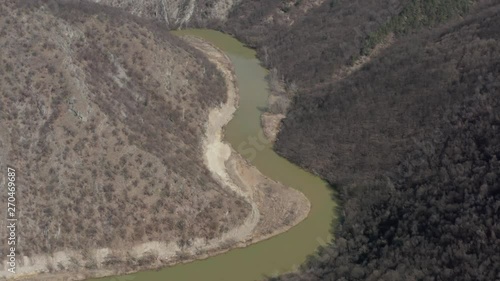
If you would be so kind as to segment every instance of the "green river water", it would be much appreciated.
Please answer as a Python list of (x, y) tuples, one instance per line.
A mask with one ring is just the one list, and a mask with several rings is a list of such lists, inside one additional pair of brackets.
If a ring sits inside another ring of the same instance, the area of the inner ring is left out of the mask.
[(261, 280), (265, 277), (291, 271), (305, 261), (307, 256), (313, 254), (320, 245), (331, 238), (330, 230), (334, 216), (335, 203), (332, 198), (333, 192), (326, 182), (282, 158), (273, 151), (271, 145), (262, 140), (260, 116), (266, 105), (269, 92), (265, 78), (267, 71), (260, 64), (254, 51), (232, 37), (213, 30), (192, 29), (173, 32), (177, 35), (193, 35), (201, 37), (217, 46), (227, 54), (232, 62), (236, 73), (240, 96), (239, 105), (234, 117), (226, 127), (225, 138), (229, 143), (264, 174), (269, 177), (304, 193), (311, 203), (311, 211), (306, 219), (286, 232), (244, 248), (236, 249), (202, 260), (176, 265), (158, 270), (144, 271), (128, 275), (94, 279), (102, 281), (123, 281), (127, 280), (144, 281), (249, 281)]

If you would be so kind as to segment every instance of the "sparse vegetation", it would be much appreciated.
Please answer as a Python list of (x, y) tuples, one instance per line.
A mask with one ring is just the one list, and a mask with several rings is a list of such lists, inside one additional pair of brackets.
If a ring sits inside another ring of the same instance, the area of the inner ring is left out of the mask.
[[(0, 54), (1, 122), (2, 134), (0, 155), (6, 155), (7, 162), (21, 171), (19, 195), (22, 204), (19, 255), (51, 254), (59, 251), (125, 247), (148, 241), (174, 242), (180, 237), (216, 237), (240, 223), (251, 208), (237, 200), (238, 196), (218, 185), (203, 164), (201, 142), (208, 110), (225, 100), (225, 83), (216, 68), (197, 51), (156, 24), (136, 18), (117, 9), (79, 1), (4, 1), (0, 6)], [(74, 268), (96, 269), (97, 263), (89, 254), (87, 260), (72, 263)], [(110, 256), (104, 264), (111, 266), (118, 264), (121, 259)], [(137, 261), (138, 266), (154, 257), (150, 255)], [(65, 267), (53, 264), (49, 270), (61, 270)], [(210, 208), (215, 202), (219, 208)]]

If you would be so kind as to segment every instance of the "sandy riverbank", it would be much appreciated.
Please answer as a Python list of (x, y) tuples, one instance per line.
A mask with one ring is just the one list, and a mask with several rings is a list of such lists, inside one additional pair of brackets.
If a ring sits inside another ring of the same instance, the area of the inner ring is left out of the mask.
[(308, 200), (301, 192), (272, 180), (265, 176), (252, 166), (227, 143), (223, 141), (224, 126), (231, 120), (237, 106), (238, 98), (236, 82), (230, 60), (224, 53), (205, 41), (195, 37), (185, 38), (194, 46), (203, 51), (218, 67), (225, 77), (227, 88), (227, 102), (219, 108), (213, 109), (210, 113), (206, 133), (205, 146), (207, 165), (209, 169), (222, 185), (227, 186), (247, 200), (252, 205), (252, 211), (245, 222), (234, 231), (232, 239), (240, 241), (256, 242), (285, 231), (305, 218), (309, 212), (310, 204)]

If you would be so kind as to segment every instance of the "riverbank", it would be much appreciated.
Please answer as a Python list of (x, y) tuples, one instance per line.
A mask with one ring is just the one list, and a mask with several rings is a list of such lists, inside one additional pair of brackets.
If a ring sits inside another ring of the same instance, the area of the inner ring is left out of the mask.
[[(29, 262), (30, 266), (23, 267), (24, 277), (18, 276), (17, 280), (80, 280), (100, 276), (123, 274), (147, 269), (158, 268), (205, 258), (225, 252), (238, 247), (243, 247), (286, 231), (307, 217), (310, 209), (310, 204), (308, 200), (301, 192), (283, 185), (264, 176), (254, 167), (249, 164), (226, 143), (222, 141), (225, 126), (231, 119), (238, 104), (238, 92), (235, 75), (229, 58), (221, 51), (206, 41), (193, 37), (186, 37), (187, 41), (205, 54), (214, 63), (224, 76), (227, 88), (227, 101), (219, 107), (214, 109), (210, 112), (203, 144), (205, 151), (205, 159), (207, 166), (214, 177), (224, 186), (229, 188), (249, 202), (252, 207), (252, 211), (242, 225), (225, 233), (222, 237), (208, 241), (197, 237), (192, 245), (181, 249), (175, 241), (167, 243), (163, 242), (151, 242), (139, 245), (130, 245), (121, 250), (113, 250), (113, 254), (122, 259), (142, 259), (151, 257), (148, 263), (142, 266), (131, 269), (124, 266), (108, 269), (103, 267), (104, 258), (112, 251), (107, 249), (92, 250), (97, 269), (84, 269), (73, 272), (57, 272), (58, 263), (65, 265), (71, 262), (69, 257), (75, 257), (77, 253), (57, 253), (50, 257), (41, 257), (31, 258)], [(80, 257), (82, 265), (85, 257)]]
[(247, 200), (252, 205), (252, 211), (243, 225), (235, 231), (233, 239), (250, 243), (256, 242), (285, 231), (306, 218), (310, 208), (309, 200), (300, 192), (268, 178), (251, 165), (228, 144), (223, 139), (224, 127), (231, 120), (238, 105), (238, 89), (230, 60), (221, 50), (204, 40), (197, 37), (187, 36), (186, 40), (193, 46), (204, 52), (219, 69), (225, 78), (227, 87), (227, 101), (219, 108), (214, 109), (210, 112), (205, 142), (205, 146), (207, 165), (214, 177), (219, 180), (220, 184), (227, 186)]
[(292, 102), (293, 95), (295, 95), (297, 89), (294, 83), (287, 85), (279, 75), (277, 69), (273, 68), (266, 76), (269, 86), (269, 95), (267, 99), (266, 110), (265, 112), (261, 114), (260, 119), (261, 126), (266, 137), (273, 143), (275, 142), (281, 126), (281, 122), (286, 116), (289, 107)]

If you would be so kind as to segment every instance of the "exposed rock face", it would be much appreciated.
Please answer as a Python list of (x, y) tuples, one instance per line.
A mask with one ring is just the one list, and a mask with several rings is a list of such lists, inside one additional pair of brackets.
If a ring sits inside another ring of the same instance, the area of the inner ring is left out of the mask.
[(224, 22), (227, 18), (231, 9), (239, 0), (219, 0), (215, 1), (201, 0), (146, 0), (142, 1), (128, 0), (92, 0), (92, 1), (111, 6), (121, 8), (135, 15), (147, 18), (159, 20), (172, 27), (182, 27), (191, 24), (202, 26), (214, 22)]

